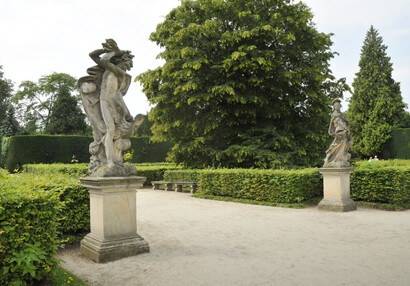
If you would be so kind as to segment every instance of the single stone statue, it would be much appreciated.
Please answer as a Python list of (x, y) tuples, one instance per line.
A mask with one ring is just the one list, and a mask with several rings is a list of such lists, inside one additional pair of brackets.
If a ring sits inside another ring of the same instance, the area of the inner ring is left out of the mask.
[(326, 152), (326, 157), (324, 161), (324, 168), (329, 167), (349, 167), (350, 165), (348, 161), (352, 155), (348, 153), (348, 149), (353, 145), (353, 141), (351, 137), (351, 133), (348, 127), (350, 121), (342, 114), (341, 109), (341, 100), (336, 98), (333, 102), (333, 112), (332, 114), (328, 132), (334, 139), (329, 147)]
[(137, 128), (141, 123), (144, 116), (140, 114), (133, 118), (130, 113), (124, 101), (123, 97), (127, 92), (131, 82), (131, 76), (125, 72), (129, 70), (133, 67), (132, 60), (133, 56), (130, 51), (120, 50), (113, 39), (108, 39), (102, 44), (103, 48), (92, 51), (89, 55), (97, 65), (89, 68), (87, 72), (89, 75), (79, 79), (78, 84), (82, 98), (84, 109), (92, 127), (94, 140), (90, 145), (89, 150), (91, 155), (89, 169), (89, 176), (100, 177), (124, 177), (137, 175), (135, 166), (123, 164), (122, 151), (128, 149), (131, 144), (129, 139), (135, 132)]

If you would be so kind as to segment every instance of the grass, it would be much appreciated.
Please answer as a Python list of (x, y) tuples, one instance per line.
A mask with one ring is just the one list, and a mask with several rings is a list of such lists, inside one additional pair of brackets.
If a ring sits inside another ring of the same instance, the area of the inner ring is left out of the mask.
[(53, 271), (48, 278), (44, 279), (39, 285), (40, 286), (60, 286), (65, 285), (82, 286), (86, 286), (87, 284), (79, 278), (74, 275), (68, 271), (58, 266), (57, 268), (53, 270)]
[(404, 211), (410, 209), (410, 203), (409, 203), (405, 205), (400, 205), (388, 203), (371, 202), (359, 201), (355, 201), (356, 205), (365, 208), (369, 208), (382, 210), (389, 211)]

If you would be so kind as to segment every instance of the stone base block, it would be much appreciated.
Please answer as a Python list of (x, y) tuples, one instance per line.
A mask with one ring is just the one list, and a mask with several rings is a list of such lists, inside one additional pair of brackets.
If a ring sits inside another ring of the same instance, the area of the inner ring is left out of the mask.
[(319, 210), (337, 212), (345, 212), (352, 211), (356, 210), (356, 205), (354, 201), (349, 198), (347, 199), (342, 200), (334, 199), (324, 199), (319, 203), (318, 208)]
[(142, 237), (137, 234), (133, 237), (131, 237), (120, 239), (114, 239), (110, 240), (108, 239), (102, 240), (97, 237), (93, 236), (92, 234), (88, 234), (81, 242), (81, 253), (85, 256), (98, 263), (103, 263), (112, 261), (127, 257), (149, 252), (149, 245)]

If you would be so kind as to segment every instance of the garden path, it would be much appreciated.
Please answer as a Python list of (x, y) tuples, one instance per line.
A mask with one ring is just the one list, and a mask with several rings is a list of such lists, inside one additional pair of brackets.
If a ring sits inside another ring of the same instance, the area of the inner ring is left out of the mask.
[(149, 243), (152, 252), (104, 264), (98, 264), (81, 256), (78, 246), (60, 252), (57, 257), (65, 261), (62, 266), (80, 277), (90, 285), (150, 285), (154, 286), (217, 285), (359, 285), (410, 285), (410, 211), (394, 212), (360, 208), (356, 211), (345, 213), (320, 212), (316, 208), (296, 209), (249, 205), (192, 198), (190, 194), (143, 189), (138, 191), (137, 200), (138, 233)]

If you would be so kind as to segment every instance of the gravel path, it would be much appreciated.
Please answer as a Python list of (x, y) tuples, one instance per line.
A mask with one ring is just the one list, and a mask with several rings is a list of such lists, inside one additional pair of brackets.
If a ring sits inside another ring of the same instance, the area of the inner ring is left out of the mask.
[(65, 261), (62, 266), (80, 277), (90, 285), (150, 285), (154, 286), (229, 285), (316, 285), (401, 285), (405, 286), (410, 285), (410, 211), (400, 212), (391, 212), (361, 208), (354, 212), (340, 213), (320, 212), (316, 208), (294, 209), (249, 205), (192, 198), (189, 194), (142, 189), (138, 191), (137, 200), (138, 233), (149, 242), (152, 252), (103, 264), (98, 264), (81, 256), (78, 246), (60, 252), (57, 256)]

